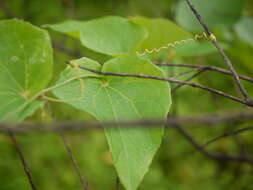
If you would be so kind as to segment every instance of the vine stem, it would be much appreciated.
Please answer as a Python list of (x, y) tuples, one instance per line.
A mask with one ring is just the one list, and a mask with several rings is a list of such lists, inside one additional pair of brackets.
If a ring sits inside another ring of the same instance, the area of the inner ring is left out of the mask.
[(253, 102), (249, 96), (242, 83), (241, 82), (239, 77), (232, 63), (225, 53), (224, 51), (217, 41), (217, 40), (213, 34), (211, 32), (207, 25), (204, 21), (202, 17), (195, 7), (192, 2), (192, 0), (186, 0), (187, 3), (191, 10), (194, 14), (198, 21), (201, 25), (206, 33), (210, 36), (212, 42), (218, 51), (221, 56), (222, 56), (224, 61), (228, 67), (231, 71), (233, 75), (233, 77), (240, 91), (244, 98), (245, 102), (246, 102), (249, 104), (253, 105)]

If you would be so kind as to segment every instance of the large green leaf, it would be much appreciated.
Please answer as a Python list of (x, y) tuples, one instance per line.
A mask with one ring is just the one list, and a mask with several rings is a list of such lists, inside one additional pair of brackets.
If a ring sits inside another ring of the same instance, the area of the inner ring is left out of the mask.
[[(79, 80), (71, 82), (52, 91), (57, 97), (76, 108), (90, 113), (101, 122), (112, 121), (116, 121), (137, 120), (146, 118), (153, 119), (165, 119), (171, 103), (170, 94), (170, 86), (165, 82), (148, 79), (112, 76), (103, 76), (88, 72), (83, 70), (78, 72), (77, 70), (70, 67), (66, 67), (57, 83), (60, 83), (76, 75), (83, 76), (83, 86)], [(129, 190), (136, 189), (147, 172), (155, 153), (159, 147), (163, 136), (163, 127), (155, 129), (124, 129), (119, 126), (113, 130), (104, 126), (106, 135), (112, 155), (115, 167), (124, 186)], [(125, 57), (113, 59), (107, 62), (102, 66), (98, 63), (87, 58), (80, 59), (72, 62), (78, 63), (79, 65), (105, 72), (114, 72), (140, 74), (144, 74), (163, 77), (164, 75), (161, 70), (146, 59), (139, 58), (135, 57)]]
[(166, 46), (169, 43), (173, 43), (176, 41), (184, 40), (185, 39), (192, 38), (192, 34), (186, 31), (174, 23), (166, 19), (160, 18), (153, 19), (149, 19), (144, 17), (135, 17), (130, 19), (134, 22), (144, 27), (145, 27), (148, 32), (148, 38), (144, 41), (139, 49), (140, 50), (158, 48), (162, 46)]
[[(206, 23), (211, 27), (221, 27), (230, 26), (236, 23), (240, 18), (242, 13), (245, 0), (192, 0), (193, 3), (196, 7), (199, 12), (203, 17)], [(202, 29), (200, 25), (190, 9), (187, 4), (185, 0), (180, 0), (177, 6), (176, 13), (176, 21), (181, 25), (189, 30), (194, 31), (201, 31)]]
[(52, 67), (52, 52), (49, 35), (48, 35), (47, 31), (42, 30), (26, 22), (14, 19), (12, 20), (4, 20), (0, 22), (0, 106), (0, 121), (5, 120), (16, 122), (21, 120), (30, 115), (39, 107), (41, 107), (44, 103), (37, 101), (30, 101), (35, 95), (47, 85), (51, 77)]
[(89, 21), (83, 22), (85, 21), (76, 21), (70, 20), (59, 24), (47, 25), (50, 28), (56, 31), (68, 34), (74, 37), (80, 38), (81, 41), (84, 46), (94, 51), (113, 56), (124, 55), (135, 52), (137, 48), (140, 44), (146, 37), (146, 33), (144, 29), (137, 25), (124, 18), (119, 17), (115, 16), (109, 16)]

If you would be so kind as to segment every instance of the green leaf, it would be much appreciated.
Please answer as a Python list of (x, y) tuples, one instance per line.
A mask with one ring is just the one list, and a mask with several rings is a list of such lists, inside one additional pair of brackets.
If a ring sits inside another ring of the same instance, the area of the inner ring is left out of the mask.
[(52, 68), (52, 50), (48, 33), (26, 22), (14, 19), (12, 20), (6, 20), (0, 21), (0, 106), (0, 121), (7, 121), (17, 122), (22, 120), (33, 113), (37, 109), (43, 105), (43, 103), (38, 101), (32, 101), (33, 97), (46, 86), (51, 78)]
[(126, 55), (135, 52), (137, 48), (140, 44), (146, 37), (146, 33), (144, 29), (137, 25), (124, 18), (119, 17), (115, 16), (109, 16), (89, 21), (83, 22), (85, 21), (75, 21), (71, 20), (59, 24), (47, 25), (46, 26), (56, 31), (62, 32), (74, 37), (80, 38), (81, 41), (84, 46), (94, 51), (113, 56)]
[[(211, 0), (213, 1), (207, 0), (192, 0), (193, 3), (203, 18), (206, 23), (211, 27), (224, 27), (231, 26), (237, 22), (240, 18), (242, 13), (245, 2), (245, 0)], [(200, 25), (192, 12), (188, 6), (185, 0), (181, 0), (178, 4), (176, 10), (176, 21), (182, 26), (189, 30), (194, 31), (202, 31), (201, 25)]]
[(165, 46), (169, 43), (173, 43), (173, 42), (182, 40), (190, 38), (192, 38), (192, 34), (186, 31), (177, 25), (170, 21), (162, 18), (150, 19), (143, 17), (135, 17), (130, 20), (144, 27), (148, 32), (148, 38), (144, 41), (139, 49), (140, 50), (158, 48), (164, 46)]
[[(181, 57), (186, 57), (197, 56), (209, 54), (214, 53), (218, 52), (217, 51), (216, 47), (209, 41), (205, 41), (207, 42), (196, 42), (185, 44), (182, 46), (178, 46), (174, 48), (176, 55), (176, 56)], [(227, 49), (228, 47), (228, 45), (224, 43), (221, 43), (221, 45), (223, 49)]]
[(241, 19), (240, 22), (238, 22), (235, 26), (235, 30), (237, 34), (240, 38), (242, 40), (247, 43), (249, 43), (252, 47), (253, 45), (253, 35), (252, 37), (253, 29), (253, 19), (249, 17), (245, 17)]
[[(138, 120), (146, 118), (153, 119), (165, 119), (171, 103), (170, 94), (170, 88), (167, 82), (145, 79), (129, 77), (107, 76), (103, 76), (85, 71), (77, 72), (77, 70), (68, 66), (63, 72), (57, 84), (79, 74), (83, 77), (83, 87), (78, 79), (65, 85), (53, 90), (53, 93), (62, 100), (78, 109), (88, 112), (101, 122), (111, 121), (118, 122), (116, 121)], [(107, 139), (115, 166), (123, 185), (129, 190), (133, 190), (137, 188), (147, 171), (156, 152), (160, 145), (163, 135), (163, 127), (154, 129), (124, 129), (119, 126), (113, 130), (104, 126)], [(149, 61), (145, 59), (135, 57), (123, 57), (110, 60), (102, 65), (87, 58), (82, 58), (72, 62), (75, 62), (82, 66), (106, 72), (114, 72), (138, 74), (143, 74), (155, 76), (164, 77), (163, 72)]]

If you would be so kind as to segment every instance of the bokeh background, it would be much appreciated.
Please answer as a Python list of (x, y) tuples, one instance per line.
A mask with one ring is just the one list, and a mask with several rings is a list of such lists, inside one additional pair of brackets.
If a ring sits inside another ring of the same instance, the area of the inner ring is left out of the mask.
[[(182, 136), (172, 129), (167, 129), (163, 143), (157, 154), (149, 171), (139, 189), (152, 190), (189, 190), (193, 189), (218, 190), (224, 189), (253, 190), (253, 167), (244, 163), (230, 163), (213, 161), (196, 151), (192, 147)], [(55, 23), (70, 19), (87, 20), (109, 15), (117, 15), (128, 17), (139, 15), (154, 18), (160, 17), (170, 19), (192, 33), (201, 33), (202, 29), (198, 24), (184, 1), (171, 0), (43, 0), (0, 0), (0, 19), (20, 18), (38, 26), (51, 23)], [(239, 73), (253, 77), (253, 0), (193, 0), (197, 7), (217, 37), (223, 44), (236, 69)], [(32, 173), (39, 189), (44, 190), (72, 190), (81, 189), (78, 179), (68, 158), (61, 139), (58, 134), (26, 134), (17, 138), (32, 169)], [(115, 189), (117, 176), (113, 167), (103, 131), (91, 130), (76, 134), (67, 134), (68, 138), (84, 175), (89, 184), (90, 189)], [(189, 87), (183, 87), (173, 95), (173, 105), (170, 113), (180, 116), (188, 116), (212, 113), (230, 113), (248, 109), (244, 106), (221, 97)], [(19, 159), (8, 136), (0, 134), (0, 190), (26, 190), (30, 188)], [(65, 67), (64, 62), (77, 57), (89, 55), (89, 51), (80, 45), (78, 41), (58, 33), (50, 32), (55, 51), (55, 78), (57, 78), (57, 73)], [(253, 132), (249, 131), (239, 136), (225, 138), (208, 147), (207, 150), (224, 153), (253, 155)], [(44, 109), (37, 112), (30, 120), (45, 122), (50, 118), (66, 120), (74, 116), (78, 120), (94, 120), (90, 115), (81, 113), (70, 106), (51, 103)], [(238, 123), (232, 122), (212, 127), (187, 125), (188, 129), (199, 142), (203, 143), (211, 138), (230, 130), (253, 125), (252, 120)], [(236, 95), (240, 94), (231, 77), (209, 72), (193, 81)], [(202, 64), (224, 67), (223, 59), (214, 51), (193, 56), (187, 56), (174, 61), (181, 63)], [(252, 83), (244, 82), (249, 94), (253, 97), (253, 88)], [(174, 69), (173, 72), (182, 72), (184, 69)]]

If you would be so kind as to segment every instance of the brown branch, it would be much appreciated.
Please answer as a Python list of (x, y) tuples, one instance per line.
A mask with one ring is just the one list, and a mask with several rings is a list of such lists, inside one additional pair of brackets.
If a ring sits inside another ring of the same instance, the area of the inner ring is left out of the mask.
[(31, 171), (28, 165), (27, 161), (26, 161), (21, 149), (12, 131), (9, 130), (8, 133), (16, 150), (16, 151), (18, 154), (22, 164), (23, 168), (28, 179), (32, 189), (35, 190), (37, 189), (34, 182), (32, 178)]
[(253, 121), (253, 111), (238, 111), (238, 112), (222, 114), (218, 114), (203, 115), (191, 117), (170, 117), (169, 119), (165, 120), (146, 119), (134, 121), (105, 122), (104, 123), (92, 122), (62, 122), (64, 123), (58, 122), (50, 124), (35, 124), (21, 123), (15, 126), (11, 126), (7, 124), (0, 124), (0, 132), (6, 132), (10, 131), (14, 133), (40, 132), (70, 132), (75, 131), (86, 130), (103, 129), (103, 126), (109, 128), (123, 127), (126, 128), (134, 128), (139, 127), (144, 129), (149, 127), (153, 128), (162, 126), (166, 125), (171, 126), (180, 124), (181, 125), (185, 124), (190, 125), (199, 124), (212, 126), (223, 123), (232, 122)]
[(116, 178), (116, 190), (120, 190), (120, 180), (118, 176)]
[(53, 42), (53, 48), (55, 48), (57, 50), (62, 51), (69, 55), (69, 56), (77, 58), (75, 57), (83, 57), (82, 53), (80, 51), (67, 48), (66, 47), (65, 45), (60, 42)]
[(181, 72), (175, 75), (171, 76), (169, 76), (170, 78), (175, 79), (179, 78), (190, 73), (194, 72), (196, 70), (192, 69), (190, 70), (186, 70), (188, 71)]
[(61, 132), (59, 133), (63, 142), (65, 148), (67, 152), (68, 156), (70, 159), (74, 169), (77, 175), (82, 186), (82, 189), (84, 190), (88, 190), (88, 184), (85, 180), (82, 174), (81, 175), (81, 170), (74, 155), (68, 142), (67, 141), (67, 140), (64, 135)]
[[(171, 67), (169, 66), (176, 67), (183, 67), (199, 69), (203, 69), (213, 71), (219, 72), (224, 74), (232, 76), (232, 72), (225, 69), (213, 66), (204, 65), (190, 64), (178, 64), (162, 63), (155, 63), (156, 65), (161, 66), (166, 66)], [(242, 75), (238, 75), (240, 79), (242, 79), (246, 81), (251, 82), (253, 83), (253, 78), (247, 77), (249, 76)]]
[(253, 102), (249, 96), (247, 92), (242, 84), (238, 75), (235, 69), (234, 68), (232, 63), (225, 53), (221, 46), (219, 44), (216, 39), (211, 32), (208, 27), (203, 20), (201, 16), (193, 4), (191, 0), (186, 0), (187, 3), (190, 8), (199, 22), (202, 26), (207, 34), (208, 34), (212, 42), (217, 49), (220, 54), (223, 58), (224, 61), (232, 73), (235, 81), (240, 90), (240, 91), (244, 98), (245, 102), (246, 102), (249, 104), (253, 105)]
[(8, 2), (5, 0), (1, 0), (0, 5), (0, 9), (2, 9), (2, 10), (7, 17), (7, 18), (11, 18), (18, 17), (11, 11), (12, 10), (8, 8), (6, 4)]
[[(213, 66), (204, 65), (188, 64), (178, 64), (160, 63), (155, 63), (156, 65), (161, 66), (166, 66), (181, 67), (185, 67), (198, 69), (202, 69), (219, 72), (228, 75), (233, 76), (233, 74), (231, 71), (221, 68)], [(72, 50), (65, 47), (59, 43), (55, 42), (53, 42), (53, 47), (58, 50), (66, 53), (72, 57), (81, 57), (83, 56), (81, 52), (76, 50)], [(238, 75), (240, 79), (242, 79), (246, 81), (252, 82), (253, 84), (253, 78), (247, 77), (249, 76), (242, 75)]]
[(247, 127), (232, 131), (225, 133), (210, 140), (209, 140), (202, 146), (203, 148), (223, 138), (224, 138), (237, 135), (244, 132), (248, 131), (253, 130), (253, 126), (249, 127)]
[(221, 154), (210, 152), (206, 150), (192, 137), (190, 133), (189, 133), (184, 129), (178, 125), (174, 125), (174, 127), (192, 146), (198, 151), (209, 158), (215, 160), (223, 162), (229, 161), (236, 162), (242, 162), (247, 163), (251, 165), (253, 165), (253, 159), (249, 158), (250, 157), (242, 156)]
[(79, 66), (80, 69), (82, 69), (95, 73), (102, 75), (109, 76), (113, 76), (128, 77), (141, 78), (157, 80), (164, 81), (181, 84), (208, 91), (215, 94), (219, 95), (232, 100), (248, 106), (251, 107), (253, 107), (253, 103), (251, 102), (245, 101), (239, 98), (229, 94), (227, 94), (221, 91), (208, 87), (207, 87), (194, 83), (182, 81), (171, 78), (166, 78), (154, 76), (145, 75), (141, 74), (128, 74), (124, 73), (106, 72), (100, 71), (88, 68), (83, 66)]
[[(203, 69), (201, 69), (197, 72), (185, 80), (183, 81), (186, 82), (187, 82), (193, 79), (205, 71), (204, 67)], [(172, 88), (171, 93), (173, 93), (178, 89), (183, 86), (185, 85), (183, 84), (180, 84), (176, 85), (176, 86)]]

